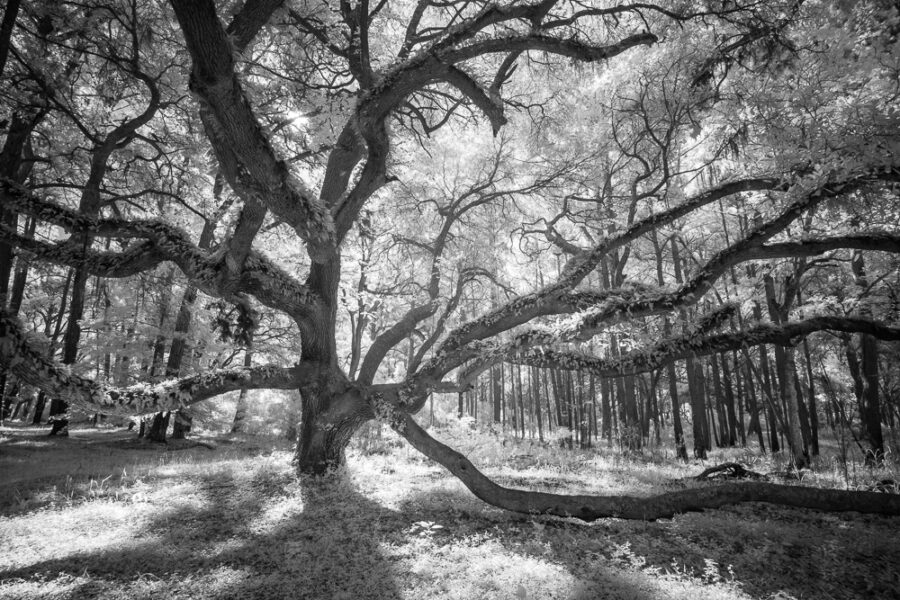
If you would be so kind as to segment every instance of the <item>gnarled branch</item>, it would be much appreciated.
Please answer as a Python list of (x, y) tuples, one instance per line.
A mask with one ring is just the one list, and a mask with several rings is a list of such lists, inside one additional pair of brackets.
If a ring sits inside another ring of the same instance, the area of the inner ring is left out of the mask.
[(747, 502), (764, 502), (782, 505), (831, 511), (852, 511), (900, 516), (900, 495), (825, 489), (757, 482), (736, 483), (699, 487), (665, 493), (650, 497), (567, 495), (513, 489), (498, 485), (478, 470), (468, 458), (430, 436), (411, 416), (388, 402), (380, 394), (373, 394), (369, 401), (377, 418), (386, 423), (420, 452), (446, 468), (479, 498), (496, 507), (527, 514), (543, 514), (577, 518), (586, 521), (608, 518), (651, 520), (671, 517), (679, 513)]
[(4, 311), (0, 311), (0, 365), (21, 380), (71, 404), (88, 411), (130, 415), (180, 408), (231, 391), (247, 388), (265, 388), (294, 389), (317, 374), (322, 366), (315, 363), (302, 363), (293, 367), (263, 366), (248, 368), (220, 369), (154, 384), (139, 384), (124, 388), (107, 387), (92, 380), (72, 373), (68, 367), (58, 364), (45, 356), (37, 339), (32, 335), (27, 334), (19, 321)]
[[(191, 87), (201, 104), (201, 110), (213, 147), (223, 166), (233, 166), (224, 170), (229, 183), (251, 208), (256, 204), (268, 207), (295, 230), (308, 243), (310, 256), (317, 259), (334, 246), (334, 225), (330, 212), (319, 201), (313, 192), (292, 176), (286, 163), (278, 158), (251, 107), (249, 101), (236, 76), (231, 44), (218, 19), (212, 0), (172, 0), (193, 63)], [(247, 216), (246, 227), (250, 228), (260, 218)]]

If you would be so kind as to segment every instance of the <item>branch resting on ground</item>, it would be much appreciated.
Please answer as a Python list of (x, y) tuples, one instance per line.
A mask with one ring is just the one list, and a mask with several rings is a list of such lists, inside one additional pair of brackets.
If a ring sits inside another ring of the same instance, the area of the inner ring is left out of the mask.
[(369, 398), (375, 414), (418, 450), (446, 468), (480, 499), (496, 507), (525, 514), (542, 514), (577, 518), (588, 522), (609, 517), (638, 520), (653, 520), (672, 517), (676, 514), (747, 502), (765, 502), (779, 505), (828, 511), (851, 511), (889, 515), (900, 515), (900, 495), (783, 485), (763, 482), (733, 483), (692, 488), (646, 497), (620, 495), (606, 496), (566, 495), (513, 489), (498, 485), (478, 470), (468, 458), (430, 436), (411, 416), (394, 407), (376, 394)]

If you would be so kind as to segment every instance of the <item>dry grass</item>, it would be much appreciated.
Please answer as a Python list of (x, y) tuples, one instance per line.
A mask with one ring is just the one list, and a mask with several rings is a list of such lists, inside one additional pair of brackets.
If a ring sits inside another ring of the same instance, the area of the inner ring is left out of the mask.
[[(210, 445), (177, 451), (137, 446), (127, 441), (133, 434), (109, 430), (78, 430), (68, 439), (50, 440), (39, 430), (2, 429), (0, 437), (0, 599), (55, 598), (377, 598), (556, 598), (589, 599), (894, 598), (900, 588), (900, 519), (783, 509), (759, 504), (691, 514), (651, 523), (604, 520), (589, 525), (570, 520), (512, 515), (484, 505), (440, 469), (388, 437), (374, 448), (381, 453), (352, 453), (347, 471), (323, 481), (302, 481), (293, 476), (288, 445), (265, 438), (218, 437)], [(698, 473), (702, 465), (679, 465), (651, 453), (629, 459), (610, 452), (562, 452), (551, 448), (497, 444), (477, 433), (451, 427), (440, 435), (470, 452), (489, 473), (511, 484), (558, 491), (652, 493), (671, 488), (673, 480)], [(806, 476), (817, 483), (845, 486), (844, 469), (822, 458), (819, 472)], [(744, 451), (731, 450), (714, 459), (753, 459), (755, 470), (775, 470), (780, 464), (760, 462)], [(887, 475), (854, 467), (858, 482)]]

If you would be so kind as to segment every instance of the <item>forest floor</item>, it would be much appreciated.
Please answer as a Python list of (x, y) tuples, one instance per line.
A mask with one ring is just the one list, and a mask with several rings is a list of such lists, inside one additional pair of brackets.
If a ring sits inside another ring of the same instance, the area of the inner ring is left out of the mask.
[[(315, 483), (297, 479), (292, 470), (289, 443), (259, 436), (217, 436), (202, 438), (203, 446), (145, 445), (122, 429), (80, 429), (67, 438), (47, 438), (45, 428), (0, 427), (0, 599), (61, 598), (145, 599), (268, 598), (381, 599), (400, 598), (515, 599), (797, 599), (900, 598), (900, 519), (851, 513), (834, 514), (753, 504), (687, 514), (650, 523), (605, 519), (588, 525), (575, 520), (511, 514), (483, 504), (440, 468), (389, 437), (353, 449), (345, 472)], [(570, 451), (510, 443), (459, 428), (436, 433), (467, 452), (501, 483), (557, 492), (650, 494), (694, 484), (683, 481), (718, 461), (738, 460), (761, 472), (781, 467), (744, 450), (716, 451), (709, 462), (681, 465), (659, 452), (625, 457), (611, 450)], [(800, 485), (863, 486), (869, 481), (898, 477), (896, 464), (873, 472), (822, 457)]]

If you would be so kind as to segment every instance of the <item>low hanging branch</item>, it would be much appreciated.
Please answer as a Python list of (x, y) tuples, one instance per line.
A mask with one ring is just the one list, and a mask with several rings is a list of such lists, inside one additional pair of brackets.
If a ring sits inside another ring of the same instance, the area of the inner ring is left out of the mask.
[(519, 513), (553, 515), (591, 521), (603, 518), (653, 520), (672, 517), (676, 514), (748, 502), (764, 502), (786, 506), (833, 511), (848, 511), (900, 516), (900, 495), (860, 491), (848, 491), (784, 485), (762, 482), (732, 483), (686, 489), (648, 497), (567, 495), (513, 489), (498, 485), (478, 470), (468, 458), (430, 436), (411, 416), (394, 407), (375, 393), (370, 399), (374, 413), (418, 450), (447, 469), (480, 499), (494, 506)]
[(102, 412), (110, 414), (132, 415), (181, 408), (224, 393), (244, 388), (293, 389), (319, 372), (319, 365), (310, 363), (291, 367), (261, 366), (249, 368), (220, 369), (154, 384), (139, 384), (124, 388), (108, 387), (70, 372), (68, 368), (48, 359), (39, 347), (40, 343), (34, 336), (26, 333), (17, 319), (4, 311), (0, 311), (0, 367), (7, 370), (23, 382), (37, 387), (50, 395), (91, 412)]
[(504, 361), (514, 364), (582, 371), (603, 377), (614, 377), (651, 371), (661, 367), (672, 361), (764, 344), (792, 345), (793, 341), (819, 331), (839, 331), (851, 333), (864, 333), (883, 340), (895, 341), (900, 339), (900, 328), (887, 326), (867, 319), (848, 317), (821, 316), (779, 325), (762, 325), (743, 331), (722, 333), (705, 336), (696, 334), (671, 338), (645, 349), (625, 354), (617, 358), (607, 359), (576, 352), (568, 352), (533, 346), (515, 348), (506, 346), (478, 360), (459, 376), (460, 385), (470, 384), (477, 375), (496, 363)]

